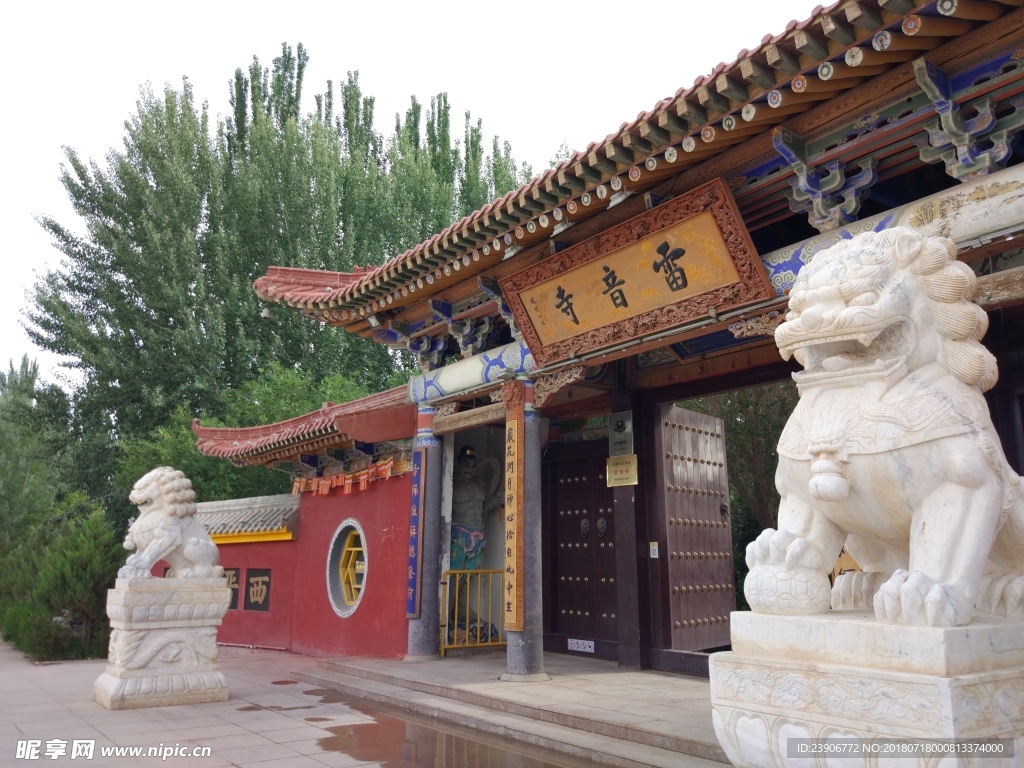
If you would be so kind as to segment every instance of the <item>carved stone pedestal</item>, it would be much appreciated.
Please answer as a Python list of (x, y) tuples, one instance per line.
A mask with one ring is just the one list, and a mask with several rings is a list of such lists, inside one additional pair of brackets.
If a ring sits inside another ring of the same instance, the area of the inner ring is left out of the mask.
[(118, 578), (114, 589), (108, 591), (107, 612), (111, 620), (112, 632), (106, 671), (94, 683), (94, 699), (108, 709), (125, 709), (227, 700), (230, 692), (217, 664), (217, 630), (231, 600), (226, 578)]
[[(735, 766), (821, 768), (853, 768), (882, 766), (1006, 768), (1024, 766), (1024, 621), (977, 617), (968, 626), (952, 628), (911, 627), (877, 623), (871, 613), (841, 612), (808, 616), (777, 616), (745, 612), (732, 613), (732, 652), (713, 654), (709, 660), (714, 728), (725, 751)], [(1015, 739), (1015, 758), (953, 756), (933, 754), (852, 756), (831, 754), (790, 755), (788, 739), (840, 739)]]

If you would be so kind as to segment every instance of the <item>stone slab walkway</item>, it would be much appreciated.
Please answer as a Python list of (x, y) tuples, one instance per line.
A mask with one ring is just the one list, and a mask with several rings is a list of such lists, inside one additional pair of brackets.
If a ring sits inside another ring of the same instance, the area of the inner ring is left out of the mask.
[(499, 680), (505, 669), (505, 653), (501, 651), (471, 656), (427, 660), (323, 659), (315, 670), (307, 667), (294, 673), (299, 679), (354, 695), (402, 707), (440, 719), (600, 763), (666, 766), (689, 764), (688, 760), (714, 765), (711, 761), (729, 763), (714, 733), (711, 717), (709, 680), (667, 673), (624, 670), (612, 662), (555, 654), (545, 654), (545, 669), (552, 679), (544, 682), (512, 683)]
[[(220, 664), (231, 688), (230, 701), (123, 711), (108, 711), (92, 700), (92, 684), (105, 668), (102, 659), (37, 665), (0, 642), (0, 767), (41, 765), (160, 766), (186, 765), (201, 768), (315, 768), (366, 765), (428, 765), (426, 748), (418, 761), (393, 758), (352, 736), (375, 724), (401, 750), (410, 732), (440, 744), (446, 731), (468, 737), (484, 733), (516, 741), (511, 747), (529, 756), (576, 766), (580, 759), (627, 768), (722, 768), (714, 759), (724, 760), (712, 733), (706, 681), (659, 673), (621, 671), (613, 664), (558, 656), (547, 657), (552, 681), (540, 683), (503, 683), (496, 679), (504, 669), (504, 654), (427, 661), (321, 660), (289, 653), (222, 648)], [(101, 756), (103, 747), (211, 747), (211, 757)], [(389, 705), (414, 723), (402, 733), (402, 722), (359, 706), (356, 698)], [(94, 758), (72, 757), (75, 741), (93, 742)], [(18, 748), (38, 740), (38, 758), (19, 757)], [(443, 733), (427, 732), (415, 723), (437, 725)], [(49, 760), (47, 746), (64, 753)], [(447, 768), (448, 759), (437, 760), (437, 768)]]
[[(92, 700), (92, 684), (105, 668), (104, 660), (91, 660), (36, 664), (6, 644), (0, 643), (0, 766), (64, 765), (75, 766), (164, 766), (185, 765), (208, 768), (259, 766), (263, 768), (318, 768), (358, 764), (333, 751), (320, 749), (316, 742), (335, 736), (327, 727), (374, 721), (339, 704), (320, 705), (317, 697), (301, 695), (302, 684), (274, 685), (274, 681), (288, 679), (292, 669), (313, 668), (318, 660), (281, 652), (255, 653), (227, 648), (221, 650), (221, 667), (231, 688), (231, 699), (223, 702), (110, 712)], [(212, 757), (160, 757), (100, 756), (101, 747), (160, 747), (210, 746)], [(40, 740), (38, 759), (17, 756), (18, 742)], [(72, 757), (73, 741), (94, 741), (94, 758)], [(47, 741), (64, 741), (66, 753), (50, 760), (46, 753)]]

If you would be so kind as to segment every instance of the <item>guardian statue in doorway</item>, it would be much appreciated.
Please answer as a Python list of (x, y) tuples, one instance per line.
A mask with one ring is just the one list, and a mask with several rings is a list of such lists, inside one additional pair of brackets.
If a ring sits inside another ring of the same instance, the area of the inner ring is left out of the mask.
[[(493, 492), (494, 488), (488, 489), (481, 477), (477, 476), (478, 462), (473, 446), (464, 445), (455, 461), (453, 484), (450, 568), (454, 570), (476, 570), (479, 566), (486, 542), (485, 533), (485, 515), (500, 508), (500, 495)], [(497, 466), (494, 478), (499, 479)]]

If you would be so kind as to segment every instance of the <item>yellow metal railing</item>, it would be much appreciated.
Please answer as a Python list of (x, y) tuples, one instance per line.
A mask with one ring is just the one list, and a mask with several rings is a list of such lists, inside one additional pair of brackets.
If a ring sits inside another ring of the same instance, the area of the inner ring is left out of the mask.
[(444, 572), (442, 579), (441, 644), (442, 659), (448, 650), (457, 649), (491, 647), (505, 645), (500, 600), (504, 583), (502, 570), (449, 570)]

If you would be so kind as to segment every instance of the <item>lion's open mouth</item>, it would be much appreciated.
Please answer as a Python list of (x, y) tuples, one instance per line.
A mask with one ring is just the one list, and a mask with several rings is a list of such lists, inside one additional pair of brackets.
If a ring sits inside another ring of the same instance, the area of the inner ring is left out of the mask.
[(129, 501), (141, 509), (143, 509), (147, 506), (152, 504), (153, 500), (151, 498), (147, 497), (138, 496), (133, 493), (129, 497)]
[(829, 335), (823, 334), (810, 335), (794, 340), (780, 348), (784, 358), (795, 357), (805, 370), (794, 375), (799, 383), (808, 384), (842, 378), (886, 376), (905, 362), (913, 349), (913, 325), (904, 318), (898, 318), (888, 326), (862, 329), (855, 333)]

